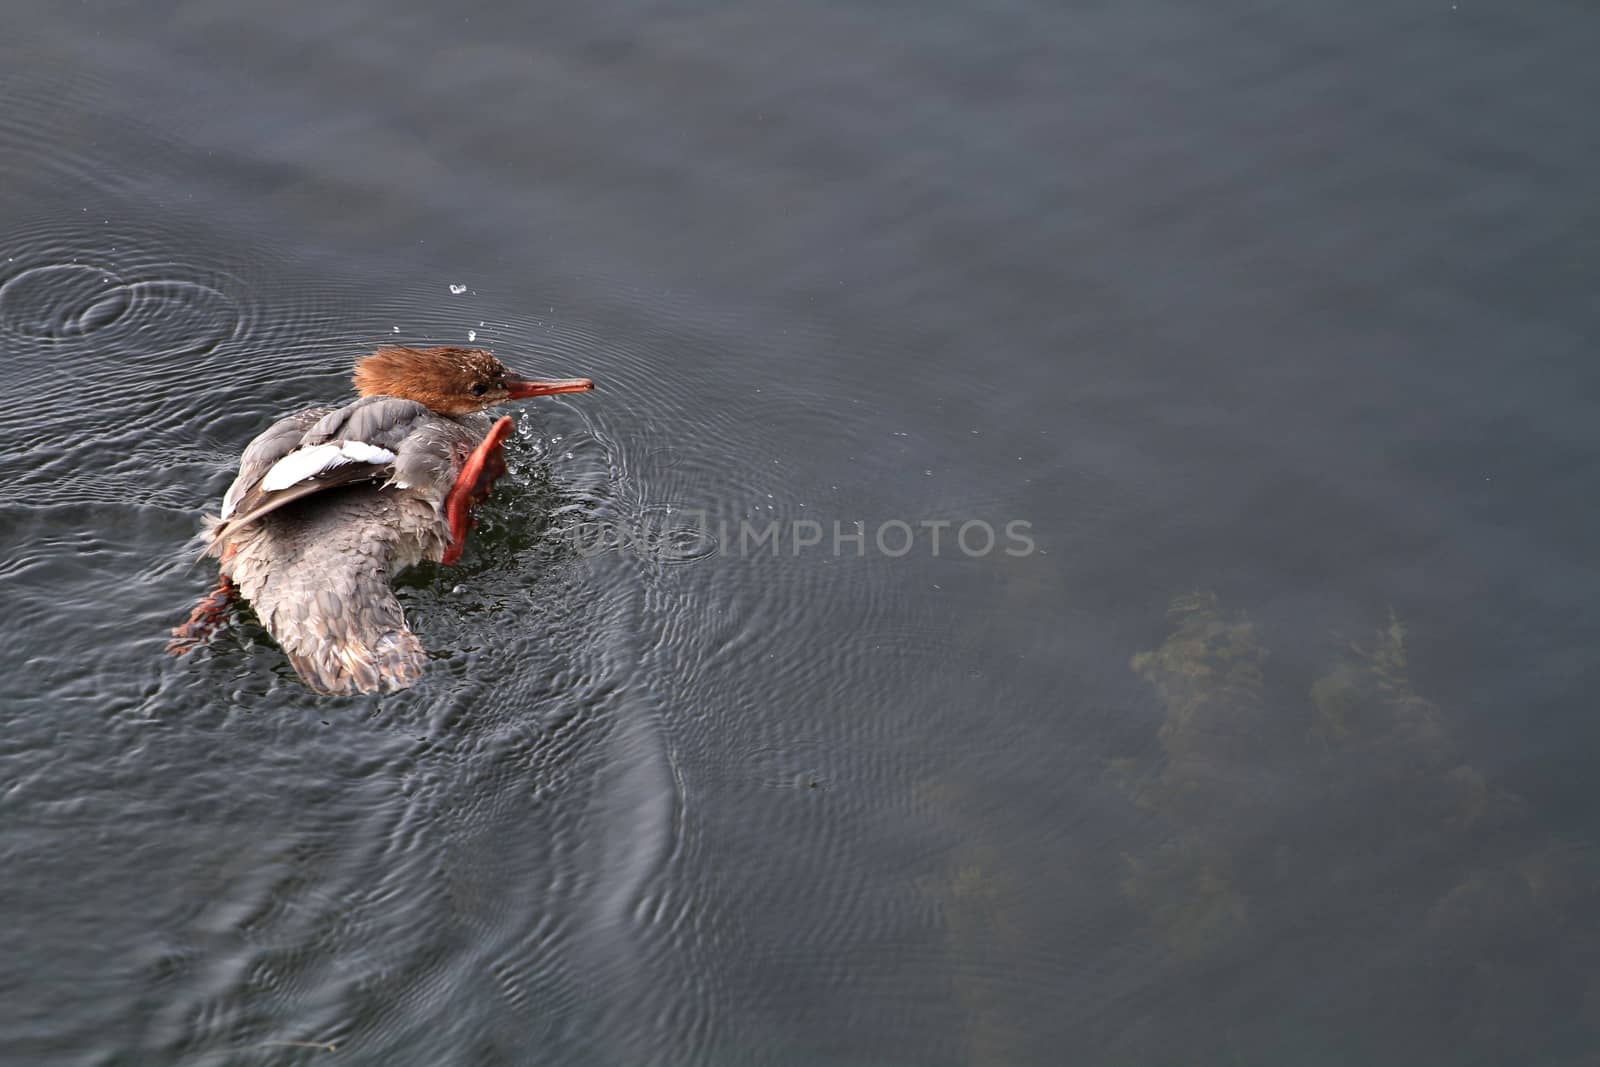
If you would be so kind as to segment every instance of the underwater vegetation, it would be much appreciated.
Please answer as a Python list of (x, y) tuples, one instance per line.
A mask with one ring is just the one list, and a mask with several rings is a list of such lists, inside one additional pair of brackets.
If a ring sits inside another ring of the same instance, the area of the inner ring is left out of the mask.
[[(1267, 645), (1246, 615), (1226, 611), (1213, 593), (1199, 592), (1172, 601), (1170, 634), (1158, 648), (1132, 656), (1130, 669), (1154, 691), (1164, 715), (1152, 743), (1141, 756), (1110, 761), (1106, 777), (1148, 816), (1153, 842), (1124, 852), (1121, 892), (1166, 957), (1163, 980), (1190, 991), (1160, 1023), (1167, 1035), (1187, 1035), (1188, 1062), (1586, 1063), (1570, 1050), (1600, 1047), (1600, 876), (1591, 844), (1541, 831), (1530, 804), (1467, 762), (1446, 712), (1417, 692), (1402, 622), (1392, 616), (1368, 640), (1350, 643), (1313, 677), (1273, 677)], [(1193, 989), (1215, 975), (1216, 993), (1198, 996)]]

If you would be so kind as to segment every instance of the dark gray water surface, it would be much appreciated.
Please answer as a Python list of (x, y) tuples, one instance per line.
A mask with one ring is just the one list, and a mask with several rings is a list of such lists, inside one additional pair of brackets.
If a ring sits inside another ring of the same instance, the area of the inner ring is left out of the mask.
[[(25, 0), (0, 12), (0, 1051), (4, 1064), (1116, 1064), (1587, 1063), (1600, 1041), (1600, 810), (1596, 804), (1597, 494), (1600, 14), (1591, 4), (988, 3), (44, 3)], [(434, 662), (414, 690), (358, 700), (311, 695), (250, 616), (181, 661), (162, 654), (167, 630), (211, 581), (191, 540), (251, 437), (281, 412), (347, 395), (350, 360), (381, 342), (466, 343), (471, 336), (526, 373), (593, 376), (598, 392), (524, 405), (504, 480), (460, 566), (411, 573), (401, 597)]]

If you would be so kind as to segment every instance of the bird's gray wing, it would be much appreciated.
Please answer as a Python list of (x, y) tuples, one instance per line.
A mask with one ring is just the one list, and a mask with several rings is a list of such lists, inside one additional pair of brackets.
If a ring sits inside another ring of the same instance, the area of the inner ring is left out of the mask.
[(373, 395), (338, 408), (314, 408), (282, 419), (256, 438), (243, 453), (238, 477), (224, 496), (222, 512), (209, 531), (210, 552), (217, 552), (225, 536), (296, 500), (337, 487), (368, 482), (405, 482), (407, 474), (417, 478), (449, 466), (454, 441), (465, 429), (414, 401)]

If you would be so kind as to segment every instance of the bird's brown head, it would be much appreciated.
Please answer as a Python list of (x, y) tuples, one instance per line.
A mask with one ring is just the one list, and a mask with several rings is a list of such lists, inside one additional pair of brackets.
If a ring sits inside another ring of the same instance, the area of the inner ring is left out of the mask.
[(443, 414), (459, 416), (515, 400), (550, 394), (587, 391), (594, 387), (589, 379), (568, 379), (545, 381), (526, 380), (508, 369), (488, 351), (458, 347), (442, 347), (423, 349), (394, 346), (380, 349), (357, 361), (352, 380), (360, 396), (385, 395), (413, 400)]

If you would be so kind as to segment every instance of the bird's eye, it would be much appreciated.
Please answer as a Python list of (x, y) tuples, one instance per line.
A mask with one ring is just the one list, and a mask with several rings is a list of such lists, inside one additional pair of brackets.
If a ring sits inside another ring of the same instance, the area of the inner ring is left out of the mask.
[(472, 395), (482, 397), (487, 391), (487, 387), (483, 382), (478, 382), (473, 385), (470, 390)]

